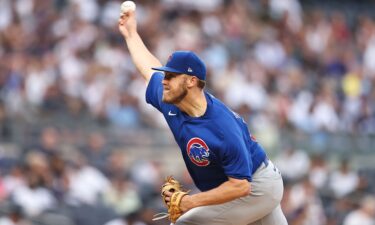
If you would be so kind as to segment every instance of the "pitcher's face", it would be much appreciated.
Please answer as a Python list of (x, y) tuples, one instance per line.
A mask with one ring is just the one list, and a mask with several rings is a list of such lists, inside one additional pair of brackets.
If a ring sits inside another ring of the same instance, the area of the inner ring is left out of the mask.
[(184, 74), (173, 73), (169, 72), (165, 72), (165, 74), (164, 78), (162, 82), (163, 86), (163, 94), (162, 101), (166, 103), (172, 104), (176, 104), (181, 102), (184, 99), (188, 92), (187, 84), (186, 83), (187, 79)]

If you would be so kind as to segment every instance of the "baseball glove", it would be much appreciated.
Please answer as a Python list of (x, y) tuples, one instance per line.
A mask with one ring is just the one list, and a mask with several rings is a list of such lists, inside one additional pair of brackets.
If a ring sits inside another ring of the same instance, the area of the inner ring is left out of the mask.
[[(180, 208), (180, 204), (183, 197), (188, 194), (189, 191), (186, 191), (182, 190), (182, 185), (175, 179), (171, 176), (168, 176), (165, 181), (166, 182), (162, 185), (161, 194), (161, 195), (165, 204), (168, 209), (168, 214), (161, 215), (163, 214), (163, 213), (155, 215), (154, 220), (160, 219), (164, 218), (168, 216), (169, 220), (173, 223), (175, 223), (177, 219), (181, 216), (183, 212)], [(163, 194), (167, 191), (171, 192), (173, 193), (170, 199), (169, 204), (166, 200), (167, 195)]]

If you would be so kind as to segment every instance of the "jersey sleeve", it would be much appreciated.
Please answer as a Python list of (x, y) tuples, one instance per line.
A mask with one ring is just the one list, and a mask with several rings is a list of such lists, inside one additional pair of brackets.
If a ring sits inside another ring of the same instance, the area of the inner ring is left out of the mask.
[(156, 108), (160, 111), (161, 111), (162, 99), (162, 91), (163, 93), (162, 81), (164, 76), (163, 75), (161, 72), (155, 72), (152, 76), (148, 84), (146, 91), (146, 101), (149, 105), (150, 104)]
[(226, 138), (224, 147), (220, 153), (221, 160), (222, 166), (226, 175), (233, 178), (240, 179), (246, 179), (250, 181), (252, 180), (252, 169), (253, 165), (252, 163), (251, 156), (248, 151), (247, 147), (242, 138), (238, 136), (231, 132), (228, 132)]

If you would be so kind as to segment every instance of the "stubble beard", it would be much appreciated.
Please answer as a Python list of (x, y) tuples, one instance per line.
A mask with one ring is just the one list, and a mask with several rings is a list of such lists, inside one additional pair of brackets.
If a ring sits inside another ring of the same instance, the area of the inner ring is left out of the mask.
[(167, 96), (163, 94), (163, 96), (162, 100), (164, 103), (173, 104), (177, 104), (181, 102), (186, 96), (188, 92), (187, 88), (183, 85), (185, 84), (181, 84), (177, 91), (172, 92), (172, 94), (170, 90), (168, 94), (173, 96), (167, 97)]

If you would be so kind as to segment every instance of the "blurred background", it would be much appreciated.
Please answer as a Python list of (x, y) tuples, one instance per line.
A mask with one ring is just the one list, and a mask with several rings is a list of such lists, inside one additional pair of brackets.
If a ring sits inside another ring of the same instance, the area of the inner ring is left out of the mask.
[[(196, 190), (186, 170), (177, 146), (161, 115), (144, 101), (145, 84), (136, 71), (117, 27), (120, 1), (110, 0), (0, 0), (0, 225), (147, 225), (168, 224), (166, 220), (151, 222), (152, 214), (165, 211), (159, 192), (160, 186), (166, 176), (172, 173), (188, 189)], [(194, 50), (203, 58), (208, 67), (208, 90), (245, 118), (251, 131), (262, 145), (283, 174), (285, 183), (283, 209), (291, 225), (374, 225), (375, 203), (375, 2), (370, 0), (169, 0), (153, 1), (139, 0), (137, 4), (138, 29), (147, 46), (163, 63), (174, 50)]]

